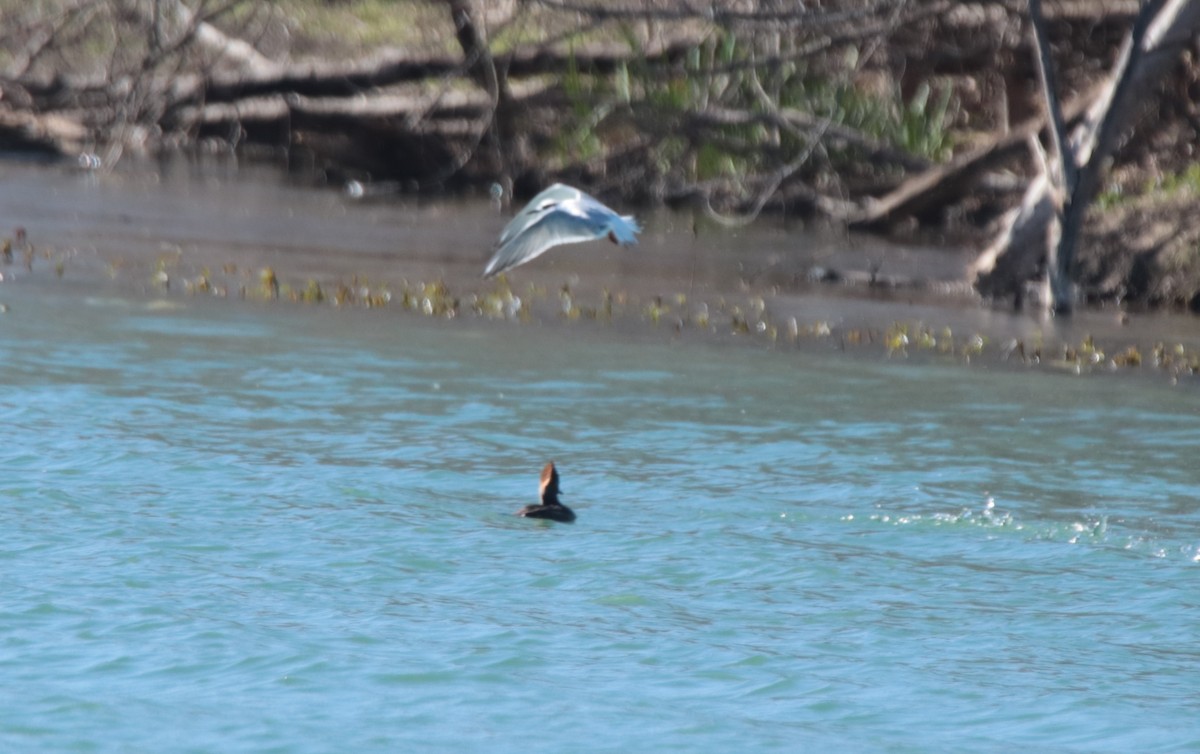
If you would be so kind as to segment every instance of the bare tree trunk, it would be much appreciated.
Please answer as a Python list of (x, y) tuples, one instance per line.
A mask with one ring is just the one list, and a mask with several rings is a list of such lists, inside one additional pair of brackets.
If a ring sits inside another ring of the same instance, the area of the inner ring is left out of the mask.
[(459, 43), (466, 59), (469, 73), (492, 98), (493, 110), (488, 139), (495, 153), (501, 179), (507, 192), (511, 193), (514, 178), (524, 171), (527, 162), (526, 149), (516, 122), (517, 108), (505, 71), (495, 64), (487, 41), (481, 32), (476, 20), (471, 0), (447, 0)]
[(1018, 292), (1043, 253), (1046, 261), (1046, 305), (1057, 313), (1070, 313), (1074, 303), (1073, 280), (1075, 254), (1085, 213), (1097, 192), (1108, 159), (1115, 150), (1121, 136), (1129, 130), (1137, 110), (1135, 106), (1174, 65), (1200, 25), (1200, 3), (1193, 0), (1149, 0), (1143, 4), (1107, 84), (1073, 132), (1068, 136), (1055, 89), (1050, 54), (1042, 25), (1039, 0), (1030, 0), (1029, 6), (1036, 39), (1044, 96), (1054, 130), (1054, 164), (1044, 161), (1043, 174), (1029, 185), (1022, 205), (1010, 213), (1000, 238), (975, 261), (976, 284), (983, 292)]

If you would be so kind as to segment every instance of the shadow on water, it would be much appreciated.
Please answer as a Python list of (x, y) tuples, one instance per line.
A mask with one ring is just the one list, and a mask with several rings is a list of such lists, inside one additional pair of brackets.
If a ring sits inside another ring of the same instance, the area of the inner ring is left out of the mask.
[[(216, 160), (197, 162), (177, 158), (157, 163), (123, 163), (120, 170), (100, 175), (57, 166), (8, 164), (9, 180), (0, 186), (0, 208), (35, 237), (59, 246), (93, 249), (105, 259), (123, 255), (132, 259), (175, 252), (201, 264), (286, 265), (298, 273), (404, 275), (408, 265), (454, 277), (477, 278), (498, 232), (516, 206), (499, 209), (486, 198), (378, 196), (359, 201), (337, 192), (289, 184), (275, 167)], [(603, 244), (577, 250), (566, 259), (544, 258), (534, 279), (594, 275), (625, 286), (647, 277), (679, 287), (680, 282), (720, 291), (729, 284), (796, 287), (833, 269), (858, 272), (877, 268), (887, 274), (950, 282), (959, 279), (967, 254), (936, 249), (892, 247), (870, 237), (804, 230), (799, 224), (768, 219), (748, 228), (729, 232), (686, 214), (659, 212), (642, 216), (646, 231), (638, 248), (629, 253)]]
[[(289, 184), (275, 167), (212, 159), (198, 161), (176, 158), (154, 163), (124, 163), (118, 171), (96, 174), (56, 165), (8, 163), (0, 187), (0, 215), (25, 228), (40, 251), (31, 276), (85, 284), (98, 281), (131, 290), (178, 295), (211, 293), (219, 296), (385, 306), (434, 315), (549, 321), (604, 320), (622, 334), (664, 332), (710, 340), (733, 337), (770, 346), (807, 343), (820, 350), (865, 349), (893, 357), (922, 356), (1017, 366), (1048, 365), (1070, 372), (1158, 364), (1177, 377), (1200, 369), (1200, 320), (1170, 315), (1129, 316), (1115, 311), (1084, 311), (1067, 320), (1050, 321), (979, 305), (962, 279), (971, 250), (897, 246), (872, 238), (770, 218), (738, 231), (722, 229), (686, 213), (640, 213), (645, 230), (638, 246), (626, 251), (603, 242), (560, 249), (514, 271), (498, 282), (480, 280), (481, 270), (513, 208), (499, 209), (485, 198), (377, 196), (358, 201), (343, 193)], [(19, 264), (2, 270), (10, 280), (28, 275)]]

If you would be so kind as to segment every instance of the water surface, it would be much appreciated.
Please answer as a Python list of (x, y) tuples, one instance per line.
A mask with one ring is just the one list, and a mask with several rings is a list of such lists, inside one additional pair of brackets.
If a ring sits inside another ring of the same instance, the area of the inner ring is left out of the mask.
[[(595, 329), (422, 319), (379, 312), (124, 294), (121, 289), (32, 282), (0, 286), (0, 530), (0, 674), (0, 748), (15, 751), (900, 751), (975, 750), (1178, 751), (1200, 747), (1200, 662), (1198, 400), (1194, 386), (965, 369), (955, 366), (679, 344), (666, 338), (624, 342)], [(576, 525), (525, 521), (510, 514), (533, 499), (542, 463), (556, 460)]]

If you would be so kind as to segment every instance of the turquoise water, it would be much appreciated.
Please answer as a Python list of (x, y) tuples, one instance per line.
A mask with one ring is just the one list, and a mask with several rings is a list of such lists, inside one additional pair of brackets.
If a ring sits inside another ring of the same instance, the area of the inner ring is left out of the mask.
[[(600, 328), (429, 321), (387, 313), (120, 296), (44, 284), (0, 286), (0, 558), (0, 749), (7, 751), (233, 752), (424, 751), (1010, 751), (1176, 751), (1200, 748), (1200, 462), (1200, 398), (1194, 385), (980, 370), (882, 360), (608, 339)], [(542, 463), (557, 461), (567, 502), (580, 516), (574, 526), (525, 521), (510, 514), (534, 498)]]

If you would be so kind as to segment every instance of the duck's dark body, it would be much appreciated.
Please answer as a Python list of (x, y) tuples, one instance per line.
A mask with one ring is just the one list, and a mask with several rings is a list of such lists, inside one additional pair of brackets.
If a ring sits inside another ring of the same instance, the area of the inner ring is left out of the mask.
[(520, 510), (517, 515), (529, 518), (547, 519), (559, 522), (568, 523), (574, 522), (576, 517), (571, 509), (561, 504), (553, 505), (529, 505)]
[(572, 510), (559, 502), (558, 498), (559, 490), (559, 476), (552, 461), (544, 467), (541, 477), (540, 495), (541, 499), (540, 504), (526, 506), (518, 511), (516, 515), (529, 518), (546, 519), (566, 523), (574, 522), (576, 517)]

